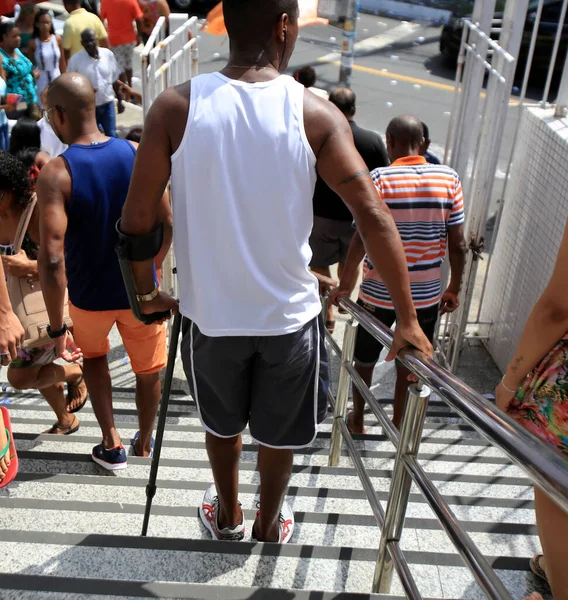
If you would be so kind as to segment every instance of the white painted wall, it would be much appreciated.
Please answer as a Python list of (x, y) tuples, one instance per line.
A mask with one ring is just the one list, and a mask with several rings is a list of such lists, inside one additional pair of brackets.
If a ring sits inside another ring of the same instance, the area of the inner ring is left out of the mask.
[(481, 321), (491, 321), (488, 348), (501, 371), (505, 369), (517, 345), (530, 312), (549, 281), (554, 265), (568, 215), (568, 118), (554, 119), (554, 109), (526, 108), (520, 122), (519, 136), (509, 182), (507, 187), (503, 215), (492, 259), (481, 317)]

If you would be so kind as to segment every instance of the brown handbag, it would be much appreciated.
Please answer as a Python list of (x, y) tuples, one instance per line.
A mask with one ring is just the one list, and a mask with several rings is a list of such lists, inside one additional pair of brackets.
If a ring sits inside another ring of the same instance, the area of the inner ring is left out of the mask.
[[(8, 290), (13, 310), (23, 326), (25, 334), (24, 348), (40, 347), (52, 342), (47, 333), (47, 327), (49, 323), (49, 318), (45, 304), (39, 280), (26, 277), (9, 276), (7, 280)], [(21, 249), (24, 238), (37, 202), (37, 197), (34, 193), (30, 202), (24, 211), (19, 222), (14, 242), (14, 254), (18, 253)], [(64, 321), (68, 327), (72, 328), (72, 321), (69, 317), (67, 289), (64, 301)]]

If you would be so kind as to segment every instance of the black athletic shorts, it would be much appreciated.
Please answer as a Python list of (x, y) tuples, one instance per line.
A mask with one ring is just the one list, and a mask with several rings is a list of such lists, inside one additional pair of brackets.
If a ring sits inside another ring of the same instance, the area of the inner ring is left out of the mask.
[[(364, 367), (371, 367), (375, 365), (378, 360), (383, 349), (383, 345), (361, 326), (359, 326), (357, 332), (354, 354), (354, 360), (357, 365)], [(439, 304), (434, 306), (417, 310), (418, 321), (426, 337), (432, 342), (435, 334), (435, 330), (439, 312)], [(375, 306), (358, 299), (358, 304), (368, 312), (388, 327), (392, 327), (396, 320), (396, 314), (394, 310), (384, 309)]]
[(328, 359), (324, 341), (325, 330), (321, 315), (296, 332), (279, 336), (237, 336), (215, 337), (205, 336), (193, 322), (184, 317), (183, 324), (182, 357), (185, 371), (204, 429), (218, 437), (228, 438), (241, 434), (249, 423), (251, 436), (265, 446), (291, 449), (309, 446), (315, 438), (318, 424), (327, 417), (327, 396), (329, 384)]

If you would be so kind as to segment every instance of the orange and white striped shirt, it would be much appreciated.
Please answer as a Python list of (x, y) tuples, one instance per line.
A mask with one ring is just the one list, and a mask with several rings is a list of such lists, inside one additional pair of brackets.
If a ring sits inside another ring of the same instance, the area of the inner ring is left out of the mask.
[[(430, 307), (439, 303), (441, 296), (441, 266), (446, 254), (448, 228), (464, 224), (463, 192), (459, 177), (455, 171), (447, 166), (430, 164), (421, 156), (409, 156), (397, 160), (388, 167), (376, 169), (370, 174), (381, 196), (390, 209), (402, 239), (408, 264), (413, 301), (417, 309)], [(379, 308), (394, 309), (394, 305), (380, 276), (366, 256), (364, 262), (363, 280), (358, 298)]]

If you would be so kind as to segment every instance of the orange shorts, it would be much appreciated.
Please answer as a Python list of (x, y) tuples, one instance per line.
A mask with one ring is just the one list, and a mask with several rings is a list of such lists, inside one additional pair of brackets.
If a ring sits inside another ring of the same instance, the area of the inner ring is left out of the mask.
[(75, 341), (83, 353), (84, 358), (95, 358), (106, 355), (110, 350), (110, 342), (108, 336), (111, 329), (116, 324), (135, 374), (152, 374), (158, 372), (165, 367), (167, 362), (166, 341), (166, 325), (145, 325), (136, 319), (130, 309), (111, 311), (86, 311), (78, 308), (69, 303), (69, 310), (70, 316), (73, 321), (73, 333)]

